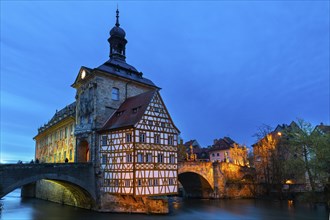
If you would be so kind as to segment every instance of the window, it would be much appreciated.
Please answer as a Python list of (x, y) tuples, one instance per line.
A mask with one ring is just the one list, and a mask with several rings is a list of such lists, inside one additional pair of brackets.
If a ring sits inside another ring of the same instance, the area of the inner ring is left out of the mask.
[(154, 181), (154, 186), (158, 186), (158, 179), (154, 179), (154, 180), (153, 183)]
[(67, 159), (67, 153), (68, 152), (64, 151), (64, 159)]
[(169, 185), (174, 185), (174, 178), (169, 178)]
[(217, 153), (217, 156), (219, 156), (219, 153)]
[(58, 162), (56, 161), (57, 157), (56, 153), (55, 155), (54, 153), (54, 163)]
[(168, 145), (173, 145), (173, 136), (169, 136), (168, 139)]
[(171, 154), (169, 158), (169, 162), (170, 164), (174, 164), (175, 162), (175, 155)]
[(159, 108), (158, 107), (154, 107), (154, 111), (156, 112), (160, 112)]
[(69, 154), (69, 160), (72, 160), (72, 149), (70, 149)]
[(146, 163), (152, 163), (152, 153), (147, 153), (146, 156)]
[(148, 179), (148, 186), (152, 186), (153, 184), (153, 179)]
[(137, 156), (137, 162), (139, 163), (143, 163), (143, 154), (142, 153), (138, 153)]
[(65, 138), (67, 138), (68, 134), (68, 127), (65, 127)]
[(139, 142), (144, 143), (145, 141), (145, 134), (143, 133), (141, 133), (139, 137)]
[(126, 157), (126, 162), (128, 163), (132, 163), (133, 159), (132, 161), (132, 154), (127, 154)]
[(160, 135), (159, 134), (155, 134), (154, 141), (155, 144), (160, 144)]
[(142, 180), (140, 179), (137, 180), (138, 186), (142, 186)]
[(213, 158), (215, 155), (213, 152), (212, 154)]
[(104, 181), (104, 185), (107, 186), (111, 185), (110, 184), (110, 180), (109, 179), (105, 179)]
[(126, 143), (130, 143), (132, 140), (132, 135), (128, 133), (126, 133)]
[(120, 180), (116, 179), (114, 181), (114, 186), (118, 187), (119, 185), (119, 181)]
[(102, 164), (106, 164), (107, 160), (107, 154), (102, 154)]
[(71, 124), (70, 129), (70, 135), (72, 136), (74, 132), (73, 125), (74, 124)]
[(165, 127), (165, 122), (161, 122), (161, 127), (165, 128), (163, 127)]
[(107, 145), (107, 137), (108, 136), (104, 135), (102, 137), (102, 144), (103, 146)]
[(58, 159), (60, 163), (61, 161), (61, 153), (59, 153), (59, 158)]
[(114, 87), (112, 89), (112, 100), (118, 101), (119, 99), (119, 89)]
[(159, 163), (163, 163), (163, 154), (159, 153), (158, 152), (157, 159), (158, 164)]
[(148, 125), (151, 126), (153, 125), (153, 121), (152, 120), (148, 120)]
[(125, 180), (125, 185), (126, 187), (130, 187), (130, 180)]

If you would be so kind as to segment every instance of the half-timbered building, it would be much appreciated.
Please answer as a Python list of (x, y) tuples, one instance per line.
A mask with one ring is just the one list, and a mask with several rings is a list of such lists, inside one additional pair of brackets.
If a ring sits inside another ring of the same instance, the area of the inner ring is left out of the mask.
[(133, 195), (133, 196), (173, 194), (177, 194), (177, 157), (178, 131), (173, 122), (158, 91), (154, 90), (127, 99), (113, 115), (109, 119), (101, 131), (101, 137), (100, 144), (101, 148), (100, 153), (101, 166), (104, 174), (104, 179), (102, 189), (104, 192)]

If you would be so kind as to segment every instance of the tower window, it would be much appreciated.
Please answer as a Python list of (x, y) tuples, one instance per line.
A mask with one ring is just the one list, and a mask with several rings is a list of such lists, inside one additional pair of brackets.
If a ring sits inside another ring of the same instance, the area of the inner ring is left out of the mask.
[(118, 101), (119, 99), (119, 89), (115, 87), (113, 87), (112, 90), (112, 100), (114, 100)]

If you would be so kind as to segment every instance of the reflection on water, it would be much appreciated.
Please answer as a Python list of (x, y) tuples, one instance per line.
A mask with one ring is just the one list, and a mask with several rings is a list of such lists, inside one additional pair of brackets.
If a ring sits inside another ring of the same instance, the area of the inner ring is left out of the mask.
[(190, 219), (188, 220), (197, 219), (205, 220), (212, 219), (249, 219), (253, 220), (262, 219), (281, 219), (285, 220), (300, 219), (321, 220), (329, 219), (329, 215), (324, 206), (319, 206), (312, 208), (307, 205), (297, 205), (291, 200), (282, 202), (274, 201), (237, 200), (189, 200), (178, 197), (170, 197), (170, 213), (166, 215), (123, 214), (109, 213), (101, 213), (63, 205), (36, 199), (24, 198), (20, 198), (20, 190), (16, 190), (3, 198), (0, 202), (3, 206), (0, 216), (1, 219), (30, 219), (34, 220), (51, 219), (91, 219), (100, 220), (104, 219), (111, 220), (135, 219), (133, 220), (150, 219), (162, 220), (165, 219)]

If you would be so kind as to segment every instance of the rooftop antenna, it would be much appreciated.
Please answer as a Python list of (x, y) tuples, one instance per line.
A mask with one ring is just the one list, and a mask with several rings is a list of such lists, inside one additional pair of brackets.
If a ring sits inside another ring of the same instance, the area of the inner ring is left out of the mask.
[(120, 26), (119, 21), (119, 14), (118, 5), (117, 3), (116, 17), (116, 24), (115, 24), (118, 28)]

